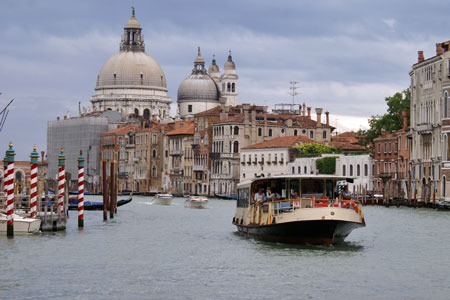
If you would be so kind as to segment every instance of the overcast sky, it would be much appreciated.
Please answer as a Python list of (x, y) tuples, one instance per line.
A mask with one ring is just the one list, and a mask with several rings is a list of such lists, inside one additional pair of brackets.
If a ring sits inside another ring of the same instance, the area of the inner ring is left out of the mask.
[(424, 50), (426, 58), (435, 55), (435, 43), (450, 40), (448, 21), (450, 2), (446, 1), (387, 1), (340, 0), (318, 1), (241, 1), (169, 1), (60, 1), (35, 1), (1, 0), (0, 8), (0, 105), (5, 105), (10, 99), (15, 98), (5, 126), (0, 134), (0, 152), (6, 150), (8, 141), (13, 140), (18, 159), (27, 159), (34, 143), (38, 145), (38, 151), (46, 150), (46, 137), (47, 121), (66, 114), (76, 115), (78, 102), (87, 107), (94, 92), (97, 74), (106, 60), (118, 51), (121, 34), (134, 6), (143, 31), (147, 52), (158, 61), (166, 75), (169, 94), (175, 104), (178, 85), (191, 72), (198, 45), (208, 65), (214, 53), (221, 70), (231, 49), (239, 77), (239, 95), (238, 102), (272, 106), (276, 103), (292, 101), (289, 93), (289, 81), (299, 81), (300, 94), (295, 101), (314, 107), (322, 107), (330, 112), (332, 122), (341, 131), (366, 127), (369, 116), (384, 113), (386, 109), (384, 98), (408, 87), (410, 66), (417, 61), (417, 50)]

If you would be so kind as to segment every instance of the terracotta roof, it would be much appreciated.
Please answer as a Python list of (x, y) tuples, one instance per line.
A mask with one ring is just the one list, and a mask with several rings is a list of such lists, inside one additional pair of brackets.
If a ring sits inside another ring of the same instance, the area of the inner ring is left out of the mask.
[(222, 120), (215, 122), (215, 124), (222, 123), (242, 123), (244, 120), (244, 115), (240, 114), (232, 116), (231, 116), (223, 120)]
[(183, 126), (184, 127), (178, 128), (167, 133), (165, 134), (169, 136), (178, 135), (193, 135), (194, 133), (194, 124), (193, 122), (189, 122), (191, 123), (183, 124)]
[(221, 107), (219, 106), (221, 105), (217, 106), (211, 109), (195, 114), (195, 116), (209, 115), (214, 114), (212, 115), (216, 114), (220, 114), (222, 111)]
[(352, 143), (336, 141), (332, 141), (331, 143), (330, 141), (330, 146), (333, 146), (340, 149), (344, 151), (363, 151), (367, 150), (366, 146), (361, 145), (356, 143)]
[(315, 143), (315, 141), (304, 136), (287, 136), (285, 137), (280, 137), (269, 140), (242, 148), (243, 149), (254, 149), (275, 148), (289, 148), (296, 145), (306, 143)]
[(117, 134), (126, 134), (130, 132), (135, 130), (135, 124), (130, 124), (125, 126), (124, 126), (105, 133), (102, 135)]

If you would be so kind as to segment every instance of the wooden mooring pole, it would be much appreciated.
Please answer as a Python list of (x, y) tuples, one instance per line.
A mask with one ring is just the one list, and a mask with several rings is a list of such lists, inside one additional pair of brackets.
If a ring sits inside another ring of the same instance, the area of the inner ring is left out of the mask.
[(6, 157), (8, 164), (8, 171), (6, 183), (7, 187), (7, 237), (12, 238), (14, 237), (14, 221), (13, 217), (14, 209), (14, 159), (15, 153), (12, 147), (13, 145), (11, 141), (9, 145), (9, 149), (6, 153)]
[(114, 163), (113, 159), (110, 163), (110, 196), (109, 203), (110, 217), (111, 219), (114, 218), (115, 203), (114, 202), (115, 183), (114, 174)]
[(103, 220), (106, 221), (107, 219), (107, 207), (108, 201), (107, 178), (106, 170), (107, 170), (106, 162), (104, 159), (102, 162), (103, 184)]

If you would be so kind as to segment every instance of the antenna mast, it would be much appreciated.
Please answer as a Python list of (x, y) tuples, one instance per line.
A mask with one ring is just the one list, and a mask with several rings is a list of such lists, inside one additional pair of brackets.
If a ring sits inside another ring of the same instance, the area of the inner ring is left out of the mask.
[(299, 93), (295, 91), (300, 87), (297, 87), (297, 84), (300, 83), (296, 81), (292, 81), (291, 80), (290, 85), (289, 89), (292, 90), (288, 93), (292, 96), (292, 103), (294, 106), (295, 102), (295, 96), (299, 94)]

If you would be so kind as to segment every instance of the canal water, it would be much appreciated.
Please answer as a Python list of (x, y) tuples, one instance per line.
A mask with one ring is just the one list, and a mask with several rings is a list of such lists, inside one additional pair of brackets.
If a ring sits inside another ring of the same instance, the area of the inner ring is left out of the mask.
[(119, 208), (116, 218), (103, 223), (102, 212), (85, 212), (85, 230), (77, 230), (76, 212), (71, 212), (67, 232), (49, 233), (15, 237), (12, 241), (0, 236), (0, 299), (450, 299), (450, 214), (429, 209), (365, 207), (367, 227), (354, 230), (344, 244), (330, 248), (315, 246), (297, 246), (260, 242), (240, 236), (231, 223), (236, 201), (210, 199), (206, 209), (185, 208), (183, 198), (176, 198), (171, 206), (152, 205), (152, 197), (135, 197), (131, 203)]

